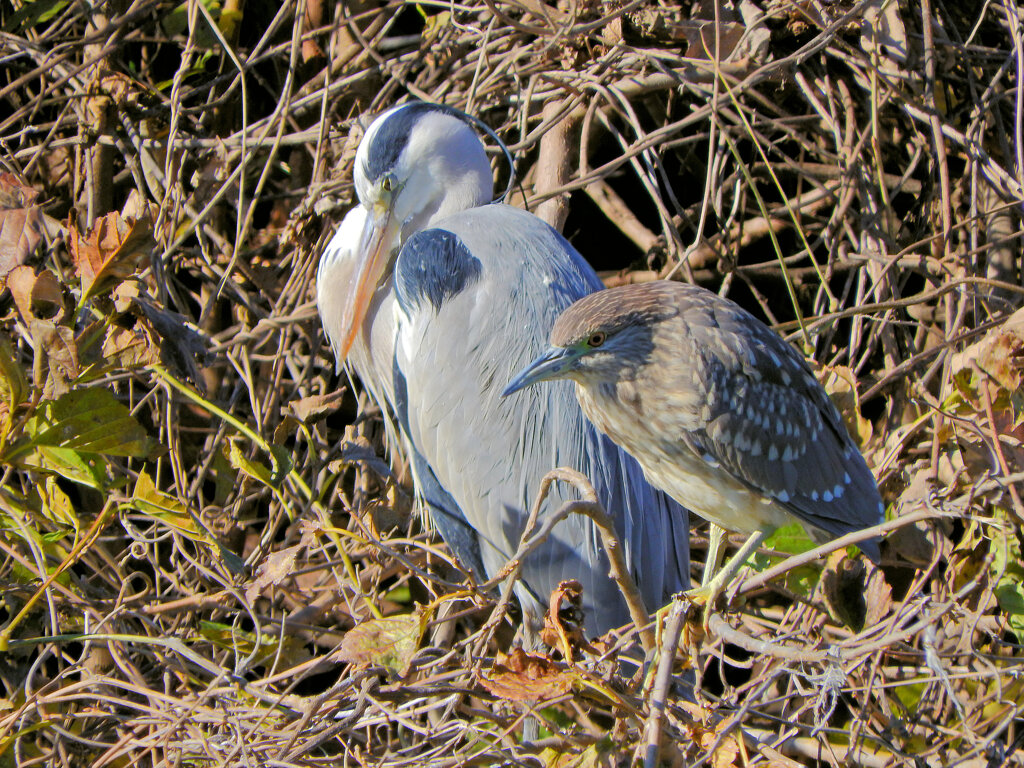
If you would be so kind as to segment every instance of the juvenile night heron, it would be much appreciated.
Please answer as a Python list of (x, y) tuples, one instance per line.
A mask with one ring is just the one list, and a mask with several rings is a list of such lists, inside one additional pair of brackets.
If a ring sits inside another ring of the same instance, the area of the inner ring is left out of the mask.
[[(676, 282), (654, 282), (605, 290), (580, 299), (557, 319), (551, 332), (549, 348), (510, 382), (505, 395), (546, 379), (573, 379), (582, 409), (599, 428), (639, 460), (650, 482), (715, 525), (753, 535), (721, 572), (690, 595), (710, 604), (755, 548), (778, 527), (797, 520), (821, 543), (882, 522), (884, 509), (874, 478), (831, 401), (800, 355), (765, 325), (734, 303), (700, 287)], [(859, 542), (860, 549), (876, 563), (879, 557), (877, 538)], [(707, 568), (717, 562), (717, 537), (713, 537)]]
[[(689, 583), (688, 512), (645, 481), (638, 463), (587, 422), (567, 382), (513, 401), (501, 397), (502, 384), (546, 346), (546, 330), (573, 301), (603, 287), (593, 270), (558, 233), (536, 216), (506, 205), (492, 204), (492, 174), (483, 146), (464, 115), (440, 105), (413, 103), (386, 110), (368, 127), (355, 156), (354, 181), (360, 205), (349, 213), (320, 260), (316, 301), (339, 365), (347, 361), (385, 413), (394, 413), (391, 435), (409, 455), (416, 490), (433, 522), (460, 561), (480, 578), (492, 578), (515, 551), (543, 475), (555, 467), (569, 466), (590, 478), (603, 505), (614, 519), (626, 560), (648, 605), (660, 605)], [(630, 621), (626, 605), (613, 579), (596, 529), (589, 517), (569, 516), (523, 564), (517, 591), (530, 627), (540, 624), (550, 592), (565, 578), (582, 583), (587, 633), (601, 633)], [(552, 515), (573, 493), (557, 488), (546, 501), (541, 515)]]

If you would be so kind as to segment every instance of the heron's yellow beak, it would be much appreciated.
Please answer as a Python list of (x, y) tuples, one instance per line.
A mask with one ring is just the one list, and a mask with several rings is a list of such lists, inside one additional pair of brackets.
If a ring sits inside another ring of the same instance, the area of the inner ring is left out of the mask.
[(391, 258), (391, 254), (399, 232), (399, 224), (392, 212), (389, 202), (377, 201), (367, 219), (356, 251), (358, 266), (345, 292), (346, 302), (343, 312), (341, 330), (341, 341), (338, 360), (345, 360), (362, 325), (374, 294), (383, 279)]

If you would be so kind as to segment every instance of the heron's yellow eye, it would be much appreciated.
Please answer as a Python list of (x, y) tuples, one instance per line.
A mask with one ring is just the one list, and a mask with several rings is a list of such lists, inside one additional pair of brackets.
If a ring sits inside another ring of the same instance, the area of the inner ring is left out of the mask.
[(393, 188), (393, 179), (391, 175), (385, 175), (382, 180), (380, 184), (382, 191), (390, 193)]
[(606, 334), (600, 330), (590, 335), (587, 341), (588, 346), (592, 348), (601, 346), (606, 341)]

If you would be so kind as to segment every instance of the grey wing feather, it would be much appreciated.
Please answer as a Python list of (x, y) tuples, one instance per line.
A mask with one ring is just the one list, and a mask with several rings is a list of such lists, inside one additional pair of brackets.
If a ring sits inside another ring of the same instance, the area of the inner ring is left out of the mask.
[[(680, 311), (687, 331), (688, 356), (695, 361), (704, 387), (701, 424), (688, 434), (694, 450), (700, 455), (708, 455), (746, 485), (773, 498), (810, 526), (835, 537), (881, 522), (884, 509), (875, 481), (834, 406), (798, 352), (743, 309), (709, 292), (694, 287)], [(875, 560), (878, 556), (877, 542), (867, 541), (861, 548)]]
[[(436, 228), (452, 234), (480, 266), (466, 269), (467, 258), (454, 258), (444, 273), (428, 274), (415, 259), (417, 247), (427, 247), (425, 240), (403, 248), (396, 264), (396, 288), (402, 313), (396, 359), (408, 383), (410, 438), (480, 535), (482, 560), (487, 574), (492, 576), (517, 548), (528, 513), (544, 474), (557, 466), (570, 466), (586, 474), (618, 526), (626, 556), (649, 603), (658, 605), (688, 584), (688, 518), (685, 510), (647, 485), (636, 462), (595, 430), (583, 415), (569, 382), (531, 388), (504, 400), (499, 394), (514, 373), (540, 352), (556, 316), (574, 300), (602, 286), (594, 273), (560, 236), (533, 216), (498, 204), (465, 211), (437, 223)], [(608, 574), (608, 563), (590, 519), (572, 515), (525, 561), (519, 593), (528, 613), (538, 620), (549, 594), (563, 578), (576, 578), (583, 584), (588, 631), (601, 632), (629, 621), (623, 600)], [(552, 514), (572, 492), (554, 487), (541, 514)], [(446, 273), (460, 287), (422, 286), (424, 279), (444, 282)], [(428, 230), (414, 237), (444, 239)]]

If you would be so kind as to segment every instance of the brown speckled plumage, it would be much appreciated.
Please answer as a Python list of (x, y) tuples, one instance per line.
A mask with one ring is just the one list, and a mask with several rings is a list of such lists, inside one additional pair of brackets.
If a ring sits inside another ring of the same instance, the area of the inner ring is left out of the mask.
[[(697, 513), (723, 527), (746, 532), (769, 529), (798, 518), (817, 540), (826, 540), (880, 523), (884, 509), (874, 480), (838, 413), (802, 357), (776, 334), (736, 304), (699, 287), (668, 281), (619, 287), (593, 294), (576, 302), (557, 319), (550, 336), (553, 347), (579, 347), (591, 339), (598, 341), (564, 374), (577, 382), (580, 402), (589, 419), (639, 460), (651, 481)], [(877, 540), (863, 542), (862, 549), (875, 561), (879, 556)]]

